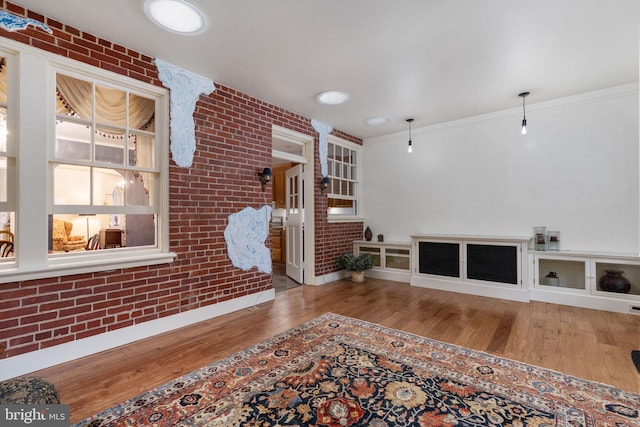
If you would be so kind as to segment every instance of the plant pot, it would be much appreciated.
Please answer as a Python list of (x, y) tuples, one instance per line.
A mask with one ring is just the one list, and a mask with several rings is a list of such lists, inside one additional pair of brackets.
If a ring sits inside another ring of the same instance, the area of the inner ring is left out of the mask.
[(357, 272), (359, 271), (353, 271), (351, 272), (352, 282), (363, 282), (365, 277), (365, 271)]

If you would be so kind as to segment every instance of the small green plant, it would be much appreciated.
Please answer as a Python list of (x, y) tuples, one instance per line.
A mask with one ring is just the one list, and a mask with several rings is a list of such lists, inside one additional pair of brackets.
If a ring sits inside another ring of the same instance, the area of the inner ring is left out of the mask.
[(372, 268), (375, 263), (375, 259), (372, 255), (367, 253), (361, 254), (357, 256), (351, 253), (342, 253), (336, 261), (336, 267), (350, 271), (361, 272)]

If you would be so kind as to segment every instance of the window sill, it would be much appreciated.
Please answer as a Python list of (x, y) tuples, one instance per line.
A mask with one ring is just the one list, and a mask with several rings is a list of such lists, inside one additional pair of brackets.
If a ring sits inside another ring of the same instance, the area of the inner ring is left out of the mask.
[(156, 252), (148, 253), (133, 254), (129, 253), (113, 254), (107, 259), (103, 258), (79, 261), (77, 257), (61, 258), (53, 260), (49, 260), (49, 264), (38, 266), (19, 266), (15, 264), (4, 269), (0, 270), (0, 284), (21, 281), (97, 272), (104, 271), (112, 271), (120, 269), (170, 263), (176, 259), (177, 255), (173, 252), (165, 253)]
[(343, 215), (345, 216), (337, 215), (328, 215), (327, 221), (330, 223), (335, 223), (356, 222), (364, 222), (365, 218), (358, 216), (351, 216)]

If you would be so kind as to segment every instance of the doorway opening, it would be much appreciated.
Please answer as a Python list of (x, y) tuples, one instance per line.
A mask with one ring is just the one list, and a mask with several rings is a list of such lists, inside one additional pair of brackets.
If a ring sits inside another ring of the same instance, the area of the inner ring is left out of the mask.
[(286, 220), (287, 216), (286, 183), (286, 172), (298, 164), (289, 160), (276, 157), (272, 158), (272, 193), (273, 197), (272, 202), (272, 258), (273, 286), (275, 291), (278, 292), (293, 288), (302, 284), (287, 275), (286, 267), (287, 257), (287, 235)]
[(313, 236), (313, 188), (312, 184), (313, 170), (312, 166), (306, 167), (313, 159), (313, 137), (273, 125), (272, 132), (272, 246), (273, 286), (276, 292), (289, 289), (306, 283), (305, 273), (313, 270), (313, 256), (304, 256), (313, 253), (313, 239), (306, 236)]

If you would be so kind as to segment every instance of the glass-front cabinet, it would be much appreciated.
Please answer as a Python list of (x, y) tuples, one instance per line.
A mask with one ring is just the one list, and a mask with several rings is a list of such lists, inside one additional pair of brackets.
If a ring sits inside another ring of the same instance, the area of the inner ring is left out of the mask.
[(391, 268), (404, 270), (409, 271), (410, 269), (410, 248), (385, 248), (385, 255), (384, 259), (386, 268)]
[(592, 271), (596, 273), (591, 277), (594, 281), (592, 291), (596, 294), (601, 295), (612, 296), (616, 295), (621, 296), (631, 296), (640, 297), (640, 264), (634, 261), (616, 260), (592, 260)]
[(357, 246), (355, 253), (360, 254), (370, 254), (375, 260), (374, 267), (381, 267), (382, 263), (381, 255), (382, 249), (381, 247), (361, 246)]
[(640, 314), (640, 258), (633, 256), (609, 254), (569, 252), (554, 252), (536, 251), (532, 254), (532, 278), (531, 299), (608, 310)]
[(536, 286), (553, 290), (555, 289), (572, 292), (588, 292), (589, 264), (588, 260), (583, 258), (561, 257), (556, 257), (550, 258), (538, 255), (535, 260), (537, 260), (535, 274)]
[(367, 253), (373, 255), (375, 263), (370, 276), (394, 280), (409, 282), (411, 267), (411, 245), (408, 243), (363, 241), (354, 241), (354, 254), (360, 254)]

